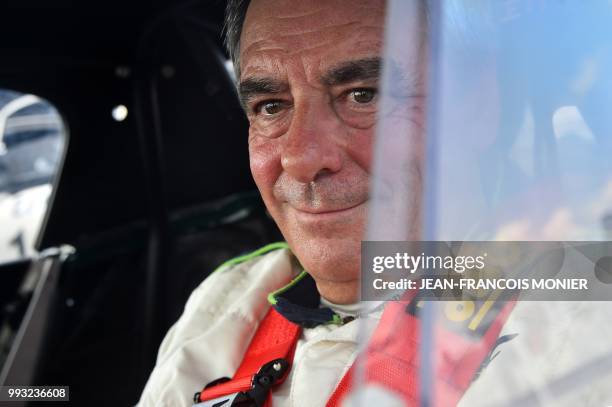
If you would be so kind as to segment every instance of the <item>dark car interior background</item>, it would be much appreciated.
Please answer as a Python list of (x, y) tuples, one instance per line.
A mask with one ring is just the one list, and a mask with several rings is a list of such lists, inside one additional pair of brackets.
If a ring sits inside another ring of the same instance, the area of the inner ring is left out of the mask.
[[(135, 405), (154, 363), (157, 349), (167, 329), (178, 318), (191, 291), (222, 261), (281, 238), (266, 212), (249, 174), (246, 136), (247, 126), (236, 97), (221, 40), (224, 1), (117, 1), (89, 2), (28, 0), (1, 4), (0, 88), (35, 94), (51, 102), (62, 115), (69, 135), (64, 156), (37, 246), (40, 256), (0, 265), (0, 371), (0, 385), (70, 385), (70, 405)], [(128, 115), (124, 121), (114, 121), (110, 111), (119, 104), (127, 107)]]

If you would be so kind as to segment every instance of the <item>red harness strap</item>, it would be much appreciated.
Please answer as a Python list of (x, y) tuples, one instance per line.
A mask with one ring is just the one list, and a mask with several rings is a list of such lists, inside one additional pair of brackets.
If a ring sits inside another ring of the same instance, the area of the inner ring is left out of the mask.
[[(344, 398), (352, 389), (356, 366), (359, 363), (364, 373), (364, 384), (375, 384), (387, 389), (402, 398), (406, 405), (419, 405), (419, 333), (420, 321), (407, 311), (408, 301), (396, 301), (387, 303), (381, 319), (365, 352), (349, 370), (342, 379), (327, 403), (328, 407), (340, 407)], [(434, 361), (435, 373), (433, 380), (434, 402), (436, 406), (456, 405), (471, 382), (485, 358), (490, 353), (507, 318), (515, 303), (507, 302), (484, 333), (479, 339), (468, 338), (441, 326), (436, 326), (434, 334), (436, 357)], [(233, 401), (224, 401), (223, 397), (253, 391), (257, 386), (258, 374), (276, 360), (291, 361), (301, 329), (298, 325), (291, 323), (271, 308), (259, 327), (249, 346), (240, 366), (231, 380), (206, 388), (196, 395), (196, 402), (208, 401), (215, 405), (231, 406)], [(258, 401), (246, 405), (271, 407), (271, 395), (269, 386), (256, 394)], [(279, 376), (274, 378), (273, 386), (282, 383), (289, 368), (287, 363)]]
[[(327, 403), (328, 407), (341, 406), (343, 400), (353, 387), (356, 365), (360, 364), (364, 384), (374, 384), (387, 389), (401, 398), (407, 406), (419, 405), (419, 334), (420, 320), (406, 311), (408, 303), (404, 301), (388, 302), (377, 328), (364, 354), (360, 356), (342, 379)], [(435, 351), (433, 387), (434, 406), (449, 406), (456, 405), (470, 384), (485, 358), (490, 353), (509, 314), (515, 304), (509, 301), (503, 307), (483, 336), (478, 340), (468, 338), (437, 325), (434, 334), (434, 347)]]
[[(205, 388), (201, 392), (197, 393), (194, 401), (199, 402), (208, 401), (241, 392), (248, 392), (256, 388), (259, 383), (253, 383), (257, 380), (265, 380), (265, 385), (277, 385), (283, 382), (289, 369), (289, 363), (293, 360), (293, 355), (301, 330), (299, 326), (287, 320), (271, 307), (257, 330), (247, 349), (241, 364), (231, 380)], [(269, 375), (257, 376), (266, 365), (272, 373), (276, 371), (282, 374), (277, 376)], [(265, 406), (271, 406), (269, 386), (263, 386), (263, 390), (266, 399)], [(283, 365), (285, 360), (288, 365)]]

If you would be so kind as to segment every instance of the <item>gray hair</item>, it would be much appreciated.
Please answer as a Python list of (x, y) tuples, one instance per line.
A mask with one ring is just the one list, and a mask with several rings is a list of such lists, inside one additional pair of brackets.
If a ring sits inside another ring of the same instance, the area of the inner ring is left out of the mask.
[[(479, 43), (474, 37), (480, 38), (481, 43), (483, 40), (483, 34), (476, 36), (474, 27), (487, 30), (492, 31), (491, 27), (484, 28), (489, 24), (482, 24), (485, 20), (487, 8), (485, 6), (488, 2), (485, 0), (479, 0), (472, 2), (467, 6), (460, 0), (451, 0), (443, 9), (445, 15), (452, 30), (454, 35), (452, 37), (459, 40), (462, 46), (473, 43)], [(251, 0), (228, 0), (226, 5), (224, 25), (224, 44), (234, 67), (236, 79), (239, 80), (240, 76), (240, 39), (244, 22)], [(429, 24), (429, 0), (420, 0), (422, 5), (425, 19)], [(491, 34), (489, 42), (496, 38)]]
[(250, 0), (228, 0), (225, 13), (224, 28), (224, 32), (225, 38), (224, 42), (228, 53), (233, 64), (237, 79), (239, 80), (240, 76), (240, 62), (239, 58), (240, 50), (240, 39), (243, 26)]

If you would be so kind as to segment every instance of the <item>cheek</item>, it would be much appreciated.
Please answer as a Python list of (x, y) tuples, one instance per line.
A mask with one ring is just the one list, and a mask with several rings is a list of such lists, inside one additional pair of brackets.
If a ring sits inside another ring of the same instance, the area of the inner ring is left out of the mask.
[(274, 140), (267, 140), (263, 141), (256, 137), (249, 138), (249, 146), (250, 168), (256, 184), (262, 195), (267, 206), (270, 207), (274, 200), (273, 193), (273, 188), (282, 171), (280, 156), (280, 148), (279, 143)]
[(345, 146), (345, 150), (355, 163), (356, 163), (368, 174), (370, 174), (375, 133), (375, 126), (372, 126), (367, 129), (352, 129), (349, 133), (349, 137), (346, 138)]

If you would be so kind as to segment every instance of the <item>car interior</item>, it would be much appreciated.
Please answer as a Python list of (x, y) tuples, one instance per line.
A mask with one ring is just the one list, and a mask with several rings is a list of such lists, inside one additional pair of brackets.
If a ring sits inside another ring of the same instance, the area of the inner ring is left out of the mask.
[[(178, 318), (191, 291), (223, 261), (282, 238), (259, 197), (248, 167), (247, 124), (235, 93), (231, 70), (221, 39), (224, 1), (112, 0), (88, 2), (28, 0), (1, 4), (3, 23), (0, 29), (0, 88), (36, 95), (50, 102), (61, 114), (68, 136), (37, 246), (38, 255), (0, 265), (0, 385), (70, 386), (70, 405), (135, 405), (153, 366), (160, 341), (173, 322)], [(118, 106), (123, 110), (120, 118), (112, 114)]]

